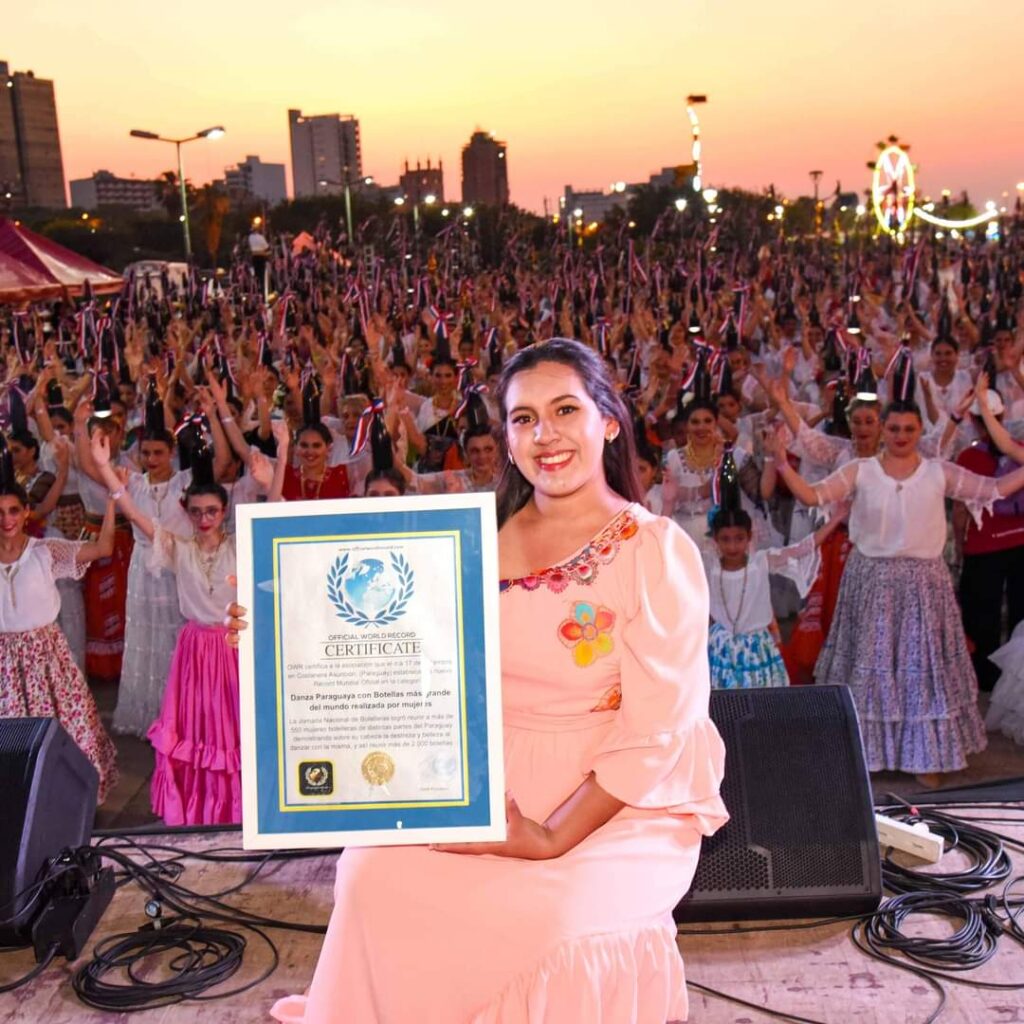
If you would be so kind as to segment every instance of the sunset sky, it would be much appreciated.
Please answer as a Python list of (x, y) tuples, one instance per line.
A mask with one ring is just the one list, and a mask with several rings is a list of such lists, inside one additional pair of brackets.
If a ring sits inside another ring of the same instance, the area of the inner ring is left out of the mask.
[(464, 0), (322, 0), (155, 4), (108, 0), (10, 2), (0, 32), (0, 60), (55, 81), (66, 178), (84, 177), (103, 167), (121, 175), (151, 176), (173, 166), (172, 147), (128, 138), (131, 127), (180, 136), (221, 123), (227, 136), (186, 147), (186, 174), (198, 185), (249, 154), (290, 164), (286, 111), (354, 113), (360, 120), (365, 174), (394, 183), (404, 159), (444, 158), (446, 198), (459, 199), (461, 147), (478, 126), (508, 142), (511, 198), (539, 212), (545, 196), (554, 204), (565, 186), (605, 188), (614, 180), (644, 181), (653, 170), (689, 160), (689, 130), (684, 108), (686, 93), (705, 92), (710, 100), (701, 112), (708, 183), (760, 189), (771, 183), (789, 196), (810, 192), (809, 170), (823, 170), (822, 190), (867, 188), (876, 141), (893, 132), (910, 143), (923, 191), (967, 188), (978, 205), (1024, 182), (1024, 1), (988, 0), (968, 6), (953, 0), (913, 0), (841, 4), (828, 0), (635, 0), (523, 0), (502, 4)]

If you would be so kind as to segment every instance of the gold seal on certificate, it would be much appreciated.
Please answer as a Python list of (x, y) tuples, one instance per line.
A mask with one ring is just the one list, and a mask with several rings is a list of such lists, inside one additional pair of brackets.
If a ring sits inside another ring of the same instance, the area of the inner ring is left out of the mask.
[(377, 786), (385, 785), (393, 778), (395, 771), (395, 763), (387, 753), (380, 751), (374, 751), (367, 755), (362, 762), (361, 769), (363, 777), (370, 785)]

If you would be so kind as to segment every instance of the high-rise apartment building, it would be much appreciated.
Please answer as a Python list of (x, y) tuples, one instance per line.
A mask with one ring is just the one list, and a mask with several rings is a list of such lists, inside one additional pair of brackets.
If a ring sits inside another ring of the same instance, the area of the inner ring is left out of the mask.
[(433, 196), (438, 203), (444, 203), (443, 163), (439, 160), (438, 165), (434, 168), (429, 157), (425, 169), (418, 160), (415, 167), (411, 170), (407, 160), (404, 164), (404, 171), (399, 178), (399, 187), (402, 194), (408, 202), (419, 204), (428, 196)]
[(291, 148), (294, 197), (330, 194), (339, 183), (356, 181), (362, 177), (362, 167), (359, 122), (353, 115), (335, 114), (304, 116), (300, 110), (290, 109), (288, 114)]
[(509, 200), (507, 165), (507, 147), (505, 143), (497, 140), (491, 134), (481, 131), (475, 131), (462, 151), (462, 201), (467, 204), (483, 204), (499, 206), (507, 204)]
[(151, 212), (161, 209), (159, 182), (151, 179), (121, 178), (106, 170), (98, 170), (90, 178), (70, 180), (71, 206), (91, 211), (104, 206), (124, 206), (140, 212)]
[(32, 206), (64, 208), (67, 202), (53, 84), (50, 80), (36, 78), (33, 72), (10, 72), (7, 62), (0, 61), (0, 184), (12, 193), (16, 203)]
[(286, 199), (286, 189), (285, 168), (283, 164), (265, 163), (257, 156), (248, 155), (244, 161), (239, 163), (233, 168), (226, 168), (224, 180), (230, 194), (241, 196), (256, 198), (271, 206), (276, 205)]

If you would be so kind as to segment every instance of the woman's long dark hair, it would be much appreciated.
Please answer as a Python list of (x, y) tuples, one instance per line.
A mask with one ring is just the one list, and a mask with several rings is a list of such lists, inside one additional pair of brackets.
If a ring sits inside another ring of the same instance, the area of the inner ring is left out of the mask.
[[(614, 440), (604, 443), (603, 467), (606, 480), (611, 489), (627, 500), (640, 503), (644, 497), (637, 471), (637, 457), (631, 416), (598, 353), (577, 341), (564, 338), (553, 338), (542, 344), (531, 346), (516, 353), (504, 366), (496, 391), (500, 419), (504, 428), (507, 418), (506, 394), (512, 379), (518, 374), (535, 368), (542, 363), (554, 363), (569, 367), (579, 376), (587, 393), (603, 416), (613, 419), (619, 424), (619, 431)], [(528, 503), (534, 488), (508, 459), (507, 441), (503, 429), (501, 435), (502, 461), (503, 467), (497, 490), (498, 528)]]

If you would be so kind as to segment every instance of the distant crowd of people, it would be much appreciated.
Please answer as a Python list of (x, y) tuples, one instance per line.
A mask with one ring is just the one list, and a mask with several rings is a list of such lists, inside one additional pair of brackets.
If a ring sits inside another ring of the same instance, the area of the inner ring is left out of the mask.
[(239, 503), (493, 491), (509, 471), (509, 432), (496, 401), (504, 367), (517, 353), (559, 337), (576, 338), (596, 354), (628, 406), (646, 511), (675, 520), (700, 550), (710, 591), (709, 661), (715, 687), (848, 684), (856, 700), (869, 768), (935, 776), (961, 768), (986, 742), (977, 689), (992, 691), (988, 723), (1024, 741), (1024, 232), (996, 242), (921, 241), (900, 250), (885, 240), (844, 247), (825, 240), (745, 249), (701, 236), (544, 253), (517, 250), (498, 268), (458, 274), (439, 241), (425, 259), (354, 261), (324, 231), (299, 247), (278, 236), (255, 259), (245, 247), (224, 275), (175, 281), (165, 274), (127, 279), (120, 295), (1, 311), (0, 346), (5, 364), (0, 462), (0, 715), (56, 714), (95, 765), (103, 800), (117, 779), (115, 748), (97, 713), (89, 684), (118, 684), (111, 731), (148, 738), (154, 750), (153, 811), (171, 825), (239, 821), (238, 660), (224, 640), (224, 609), (235, 600), (233, 513)]

